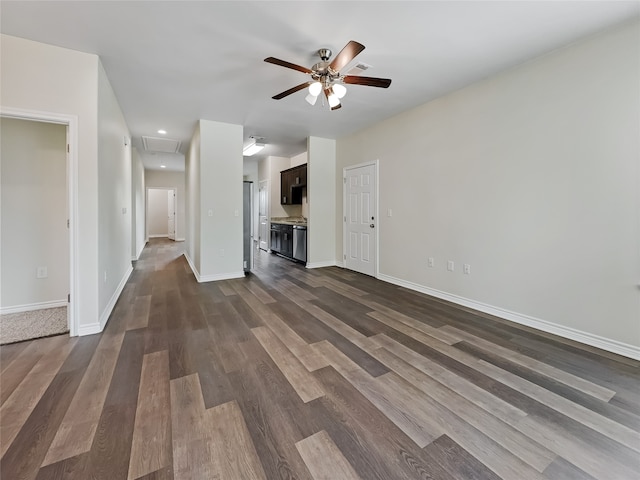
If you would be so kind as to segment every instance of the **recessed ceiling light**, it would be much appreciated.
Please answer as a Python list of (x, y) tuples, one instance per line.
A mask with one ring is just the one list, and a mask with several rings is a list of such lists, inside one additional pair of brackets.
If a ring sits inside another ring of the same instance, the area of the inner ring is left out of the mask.
[(159, 166), (162, 168), (166, 168), (166, 166), (164, 165)]
[(167, 133), (167, 131), (162, 129), (161, 129), (157, 131), (158, 134), (162, 134), (163, 135)]

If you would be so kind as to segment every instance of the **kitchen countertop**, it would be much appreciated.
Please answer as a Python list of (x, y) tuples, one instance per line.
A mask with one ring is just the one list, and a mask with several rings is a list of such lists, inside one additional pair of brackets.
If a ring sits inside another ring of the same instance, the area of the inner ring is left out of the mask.
[(272, 217), (270, 220), (271, 223), (283, 224), (288, 225), (294, 225), (307, 226), (307, 219), (303, 217)]

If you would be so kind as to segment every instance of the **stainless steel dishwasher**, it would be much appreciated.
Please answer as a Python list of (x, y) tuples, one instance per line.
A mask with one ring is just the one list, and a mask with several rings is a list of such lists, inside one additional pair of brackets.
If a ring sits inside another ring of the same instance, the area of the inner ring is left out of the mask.
[(300, 225), (293, 225), (293, 255), (294, 259), (301, 262), (306, 263), (307, 259), (307, 227)]

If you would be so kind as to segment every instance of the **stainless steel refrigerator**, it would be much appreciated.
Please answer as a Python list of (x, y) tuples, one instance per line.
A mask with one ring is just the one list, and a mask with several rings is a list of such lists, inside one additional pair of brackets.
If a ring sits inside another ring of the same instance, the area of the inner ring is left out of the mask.
[(253, 224), (252, 220), (253, 198), (253, 182), (245, 181), (243, 183), (243, 266), (245, 273), (250, 272), (253, 262)]

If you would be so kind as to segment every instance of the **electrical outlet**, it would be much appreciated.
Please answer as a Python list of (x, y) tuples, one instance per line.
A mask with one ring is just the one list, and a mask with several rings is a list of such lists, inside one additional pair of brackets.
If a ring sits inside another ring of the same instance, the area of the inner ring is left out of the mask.
[(389, 208), (387, 211), (387, 215), (388, 217), (392, 217), (392, 209)]
[(107, 272), (105, 269), (104, 274), (104, 283), (108, 282), (107, 281)]
[(463, 273), (470, 276), (471, 270), (470, 264), (464, 264), (463, 267)]
[(239, 217), (239, 211), (237, 210), (234, 211), (234, 216), (237, 217)]
[(209, 217), (213, 217), (213, 210), (211, 209), (208, 210), (208, 215)]
[(453, 261), (449, 260), (447, 263), (447, 270), (453, 272), (455, 270), (455, 266)]
[(41, 267), (37, 267), (37, 278), (47, 278), (48, 276), (48, 270), (46, 266), (39, 266)]
[(433, 257), (429, 257), (428, 260), (427, 265), (428, 263), (428, 267), (433, 268), (435, 264), (434, 258)]

